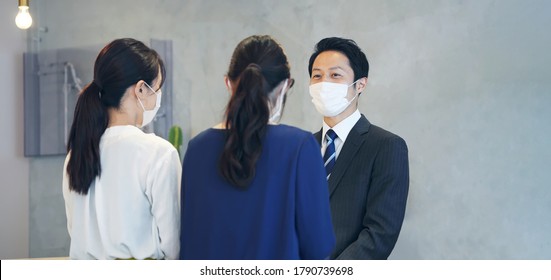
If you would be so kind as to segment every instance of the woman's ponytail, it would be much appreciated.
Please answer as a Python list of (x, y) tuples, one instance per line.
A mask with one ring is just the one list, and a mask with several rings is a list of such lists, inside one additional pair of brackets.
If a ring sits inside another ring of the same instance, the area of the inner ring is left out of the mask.
[(230, 62), (227, 77), (236, 87), (227, 106), (225, 119), (227, 138), (219, 163), (219, 168), (223, 177), (234, 186), (245, 188), (254, 180), (257, 162), (259, 160), (266, 135), (270, 116), (270, 100), (274, 99), (273, 90), (284, 80), (290, 78), (290, 69), (287, 58), (279, 44), (268, 35), (253, 35), (242, 40), (235, 49)]
[(226, 112), (226, 116), (227, 140), (224, 147), (219, 164), (222, 175), (231, 183), (239, 187), (244, 187), (248, 186), (255, 176), (256, 163), (262, 151), (262, 143), (266, 132), (269, 116), (268, 98), (267, 96), (268, 86), (263, 76), (261, 67), (256, 64), (250, 63), (241, 74), (237, 87), (229, 103)]
[(80, 194), (86, 195), (94, 179), (101, 174), (101, 169), (99, 145), (100, 140), (107, 127), (109, 121), (108, 116), (107, 109), (101, 102), (102, 89), (97, 82), (92, 82), (82, 91), (77, 100), (74, 117), (69, 136), (67, 149), (70, 153), (70, 157), (67, 168), (70, 189)]

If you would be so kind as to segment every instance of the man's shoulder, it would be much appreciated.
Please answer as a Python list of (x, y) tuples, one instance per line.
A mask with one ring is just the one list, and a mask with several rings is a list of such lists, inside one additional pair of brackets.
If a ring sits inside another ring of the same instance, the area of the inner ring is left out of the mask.
[[(381, 145), (386, 143), (388, 144), (390, 143), (393, 147), (396, 143), (399, 146), (407, 146), (405, 140), (400, 136), (392, 132), (377, 125), (370, 123), (363, 115), (361, 120), (360, 118), (358, 125), (364, 128), (366, 133), (361, 133), (360, 137), (362, 137), (366, 140), (373, 145)], [(362, 124), (363, 121), (363, 127)]]
[(379, 138), (384, 139), (400, 139), (404, 140), (400, 136), (394, 133), (379, 126), (372, 124), (371, 123), (368, 133)]

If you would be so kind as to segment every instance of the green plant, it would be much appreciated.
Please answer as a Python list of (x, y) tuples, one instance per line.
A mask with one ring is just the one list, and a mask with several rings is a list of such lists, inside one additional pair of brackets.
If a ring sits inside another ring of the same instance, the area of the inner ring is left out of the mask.
[(169, 130), (168, 141), (176, 148), (181, 158), (181, 149), (183, 142), (183, 137), (182, 130), (180, 126), (174, 125), (176, 126), (172, 126)]

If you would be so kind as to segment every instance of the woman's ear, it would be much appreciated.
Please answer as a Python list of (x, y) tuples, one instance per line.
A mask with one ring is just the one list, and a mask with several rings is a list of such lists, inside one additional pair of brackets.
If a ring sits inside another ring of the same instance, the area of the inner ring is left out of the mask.
[(294, 78), (289, 78), (288, 81), (288, 86), (287, 84), (288, 89), (286, 90), (289, 90), (293, 87), (295, 82)]
[(224, 77), (224, 82), (228, 92), (229, 92), (231, 96), (233, 93), (232, 89), (231, 82), (226, 74)]
[(144, 81), (143, 80), (139, 80), (134, 86), (134, 92), (136, 97), (142, 98), (146, 97), (146, 93), (143, 89), (144, 85)]

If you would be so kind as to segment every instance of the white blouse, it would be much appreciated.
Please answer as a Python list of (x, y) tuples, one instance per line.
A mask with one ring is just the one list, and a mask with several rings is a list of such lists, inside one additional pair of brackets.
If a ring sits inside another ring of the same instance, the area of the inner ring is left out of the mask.
[(181, 163), (176, 149), (167, 141), (153, 134), (147, 134), (133, 126), (116, 126), (107, 128), (100, 141), (101, 175), (94, 180), (86, 196), (69, 190), (66, 168), (70, 154), (67, 155), (63, 171), (63, 194), (65, 201), (68, 231), (71, 237), (70, 259), (147, 259), (177, 259), (179, 255)]

